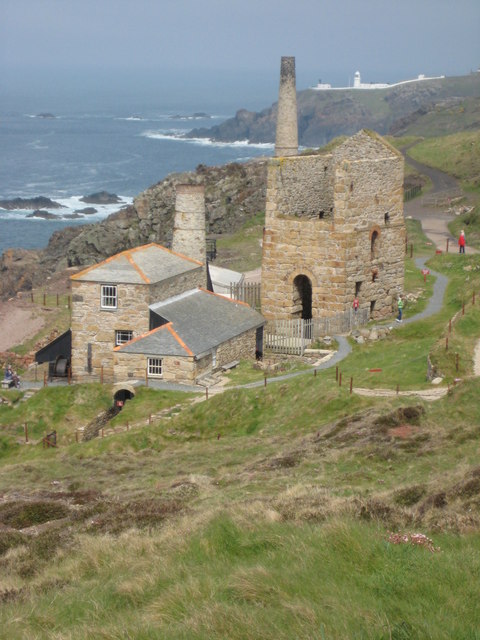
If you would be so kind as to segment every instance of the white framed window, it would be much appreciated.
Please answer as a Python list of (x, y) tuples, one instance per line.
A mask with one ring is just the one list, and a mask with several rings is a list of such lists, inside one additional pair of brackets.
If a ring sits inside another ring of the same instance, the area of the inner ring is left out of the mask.
[(130, 341), (133, 337), (133, 331), (131, 330), (116, 330), (115, 333), (115, 346), (118, 346)]
[(147, 369), (149, 377), (162, 377), (163, 373), (163, 362), (161, 358), (147, 357)]
[(117, 285), (101, 285), (101, 309), (117, 309)]

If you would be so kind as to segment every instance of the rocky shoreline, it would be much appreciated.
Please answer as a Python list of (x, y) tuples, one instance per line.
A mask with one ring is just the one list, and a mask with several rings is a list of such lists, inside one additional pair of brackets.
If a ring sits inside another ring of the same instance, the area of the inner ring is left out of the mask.
[[(155, 241), (168, 246), (171, 240), (175, 202), (175, 185), (180, 184), (205, 184), (207, 230), (208, 234), (220, 234), (237, 230), (249, 219), (264, 209), (266, 184), (266, 159), (257, 159), (243, 163), (232, 163), (217, 167), (198, 166), (194, 172), (172, 174), (135, 197), (133, 204), (121, 209), (101, 222), (71, 227), (55, 232), (44, 250), (8, 249), (0, 258), (0, 299), (6, 299), (21, 291), (28, 291), (44, 284), (48, 278), (67, 269), (84, 267), (102, 260), (122, 250)], [(47, 206), (36, 198), (31, 203), (33, 209), (42, 212)]]

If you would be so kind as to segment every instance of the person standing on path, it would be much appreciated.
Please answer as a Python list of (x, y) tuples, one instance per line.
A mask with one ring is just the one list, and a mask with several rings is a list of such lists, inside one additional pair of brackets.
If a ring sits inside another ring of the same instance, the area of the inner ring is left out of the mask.
[(465, 254), (465, 245), (466, 243), (464, 231), (463, 229), (460, 234), (458, 242), (459, 248), (459, 253), (461, 253)]
[(397, 304), (398, 310), (398, 315), (396, 319), (397, 322), (402, 322), (403, 308), (404, 304), (403, 299), (401, 295), (399, 295)]

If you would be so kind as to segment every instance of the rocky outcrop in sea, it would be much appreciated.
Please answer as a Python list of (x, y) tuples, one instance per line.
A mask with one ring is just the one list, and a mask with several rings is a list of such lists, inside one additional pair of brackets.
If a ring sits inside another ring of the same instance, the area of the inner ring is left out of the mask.
[(49, 276), (70, 267), (81, 267), (96, 263), (120, 251), (151, 242), (156, 242), (168, 246), (172, 237), (175, 202), (175, 188), (177, 184), (205, 184), (207, 234), (220, 234), (237, 230), (247, 221), (265, 208), (266, 172), (267, 159), (258, 159), (243, 163), (232, 163), (217, 167), (198, 166), (194, 172), (172, 174), (135, 197), (133, 204), (113, 214), (99, 223), (70, 227), (54, 233), (45, 249), (41, 251), (9, 250), (0, 257), (0, 298), (10, 297), (20, 290), (29, 290), (42, 285)]

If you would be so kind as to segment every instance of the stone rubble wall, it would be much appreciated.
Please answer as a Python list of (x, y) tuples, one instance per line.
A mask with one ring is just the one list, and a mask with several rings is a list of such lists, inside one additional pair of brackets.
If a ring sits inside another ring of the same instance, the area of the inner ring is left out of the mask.
[[(118, 351), (113, 353), (114, 383), (136, 380), (145, 381), (147, 365), (148, 354), (135, 354)], [(162, 359), (162, 378), (152, 377), (151, 380), (162, 380), (170, 382), (189, 383), (194, 384), (196, 376), (196, 364), (192, 356), (179, 357), (165, 356)], [(158, 354), (151, 357), (159, 358)]]
[[(185, 292), (199, 287), (206, 288), (206, 267), (202, 265), (195, 269), (148, 286), (149, 292), (149, 304), (162, 301)], [(148, 318), (149, 311), (147, 307), (144, 311)]]
[(218, 347), (216, 357), (216, 369), (235, 360), (248, 359), (255, 359), (256, 351), (256, 329), (253, 329), (235, 337), (229, 341), (225, 342)]
[(292, 217), (318, 219), (321, 215), (325, 218), (333, 218), (333, 182), (331, 156), (298, 156), (290, 158), (272, 159), (267, 177), (267, 208), (274, 205), (275, 215)]
[[(72, 376), (75, 381), (83, 381), (100, 378), (102, 365), (105, 382), (113, 380), (113, 349), (115, 345), (115, 330), (132, 330), (135, 337), (147, 332), (149, 328), (149, 287), (145, 285), (117, 284), (118, 309), (108, 310), (100, 309), (101, 284), (97, 283), (72, 280), (72, 314), (71, 318), (72, 340)], [(87, 362), (88, 356), (88, 344), (91, 344), (92, 354), (92, 372), (88, 372)]]

